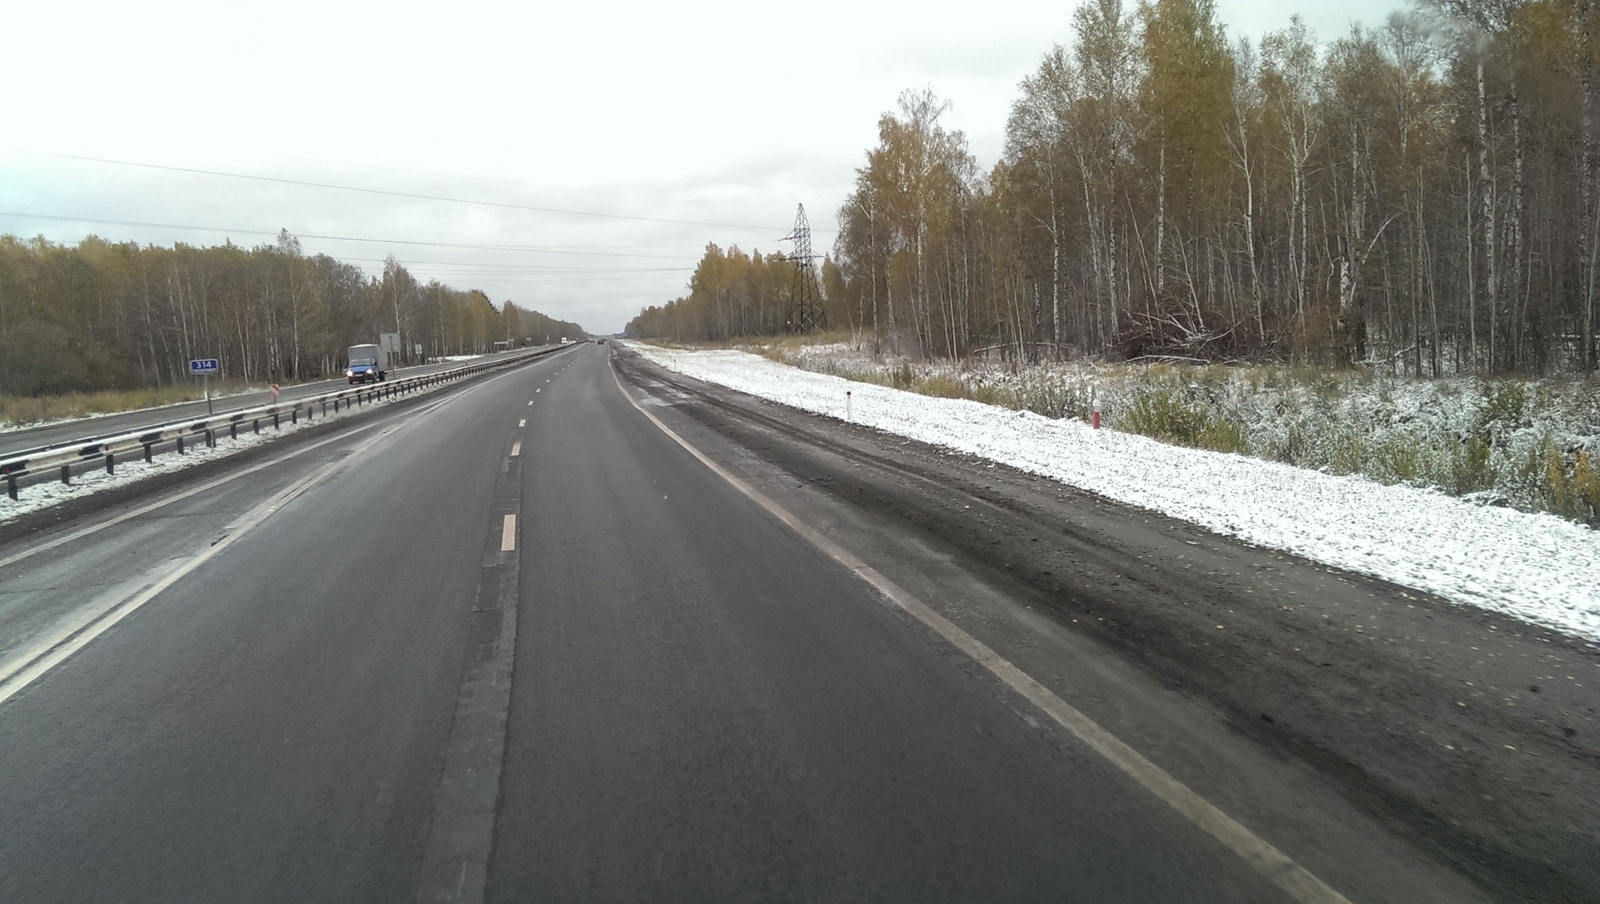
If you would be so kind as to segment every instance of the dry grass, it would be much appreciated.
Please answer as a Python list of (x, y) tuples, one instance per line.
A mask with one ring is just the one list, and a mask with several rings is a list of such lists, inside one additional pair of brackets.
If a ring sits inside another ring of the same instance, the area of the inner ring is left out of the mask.
[[(122, 391), (109, 391), (33, 397), (0, 396), (0, 427), (14, 427), (61, 420), (124, 412), (200, 400), (205, 396), (199, 386), (177, 385), (165, 387)], [(219, 382), (213, 389), (213, 397), (254, 389), (241, 383)]]

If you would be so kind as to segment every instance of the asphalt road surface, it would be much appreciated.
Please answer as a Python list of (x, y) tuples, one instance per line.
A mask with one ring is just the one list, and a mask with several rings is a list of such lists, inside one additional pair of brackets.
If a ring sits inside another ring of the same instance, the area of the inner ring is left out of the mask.
[(182, 484), (0, 548), (0, 901), (746, 901), (1476, 901), (1494, 896), (1314, 768), (1261, 746), (1204, 700), (1184, 695), (1093, 637), (1008, 595), (1006, 586), (914, 525), (841, 500), (714, 428), (722, 414), (624, 366), (629, 383), (613, 377), (612, 346), (587, 346), (311, 433), (204, 484)]

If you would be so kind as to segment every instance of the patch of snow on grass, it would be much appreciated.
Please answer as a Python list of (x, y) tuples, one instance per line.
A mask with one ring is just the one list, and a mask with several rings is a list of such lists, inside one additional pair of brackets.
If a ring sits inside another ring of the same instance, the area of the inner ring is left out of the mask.
[(848, 391), (853, 422), (917, 440), (976, 455), (1070, 484), (1118, 501), (1164, 513), (1261, 546), (1289, 551), (1319, 562), (1372, 575), (1466, 604), (1501, 612), (1591, 640), (1600, 640), (1600, 533), (1554, 516), (1483, 506), (1425, 489), (1381, 485), (1365, 478), (1332, 475), (1242, 456), (1179, 448), (1142, 437), (959, 399), (941, 399), (797, 369), (740, 351), (683, 351), (633, 344), (642, 355), (676, 372), (819, 414), (844, 419)]

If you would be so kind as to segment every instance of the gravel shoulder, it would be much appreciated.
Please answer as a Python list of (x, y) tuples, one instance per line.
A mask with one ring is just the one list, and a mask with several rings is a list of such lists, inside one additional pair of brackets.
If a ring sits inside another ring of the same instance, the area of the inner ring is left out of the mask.
[[(766, 484), (852, 513), (886, 533), (901, 534), (1042, 620), (1039, 627), (1112, 653), (1147, 678), (1211, 711), (1232, 735), (1290, 768), (1313, 771), (1347, 803), (1500, 900), (1600, 900), (1600, 652), (1591, 644), (1492, 612), (1456, 605), (1415, 590), (1247, 545), (1180, 522), (977, 458), (801, 412), (670, 372), (620, 351), (613, 356), (622, 378), (669, 402), (674, 417), (739, 449)], [(1203, 783), (1207, 765), (1168, 750), (1168, 768)], [(1051, 671), (1050, 650), (1022, 650), (1031, 671)], [(1115, 725), (1118, 707), (1108, 702), (1099, 717)], [(1160, 731), (1146, 726), (1146, 743), (1160, 748)]]

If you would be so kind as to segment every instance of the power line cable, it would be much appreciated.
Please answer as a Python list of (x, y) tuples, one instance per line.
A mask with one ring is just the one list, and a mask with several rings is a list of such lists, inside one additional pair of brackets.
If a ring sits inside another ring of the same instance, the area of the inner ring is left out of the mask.
[(770, 230), (770, 227), (745, 224), (734, 224), (692, 221), (584, 211), (429, 195), (359, 187), (177, 166), (136, 162), (58, 153), (29, 151), (28, 153), (55, 158), (237, 179), (324, 189), (347, 191), (385, 196), (492, 207), (553, 214), (678, 225), (757, 230)]
[[(683, 255), (662, 255), (582, 250), (576, 248), (592, 248), (601, 246), (579, 246), (575, 248), (432, 242), (424, 241), (298, 233), (290, 232), (295, 238), (385, 244), (530, 253), (566, 254), (589, 256), (681, 260)], [(247, 235), (278, 236), (278, 231), (242, 228), (189, 225), (54, 215), (0, 210), (0, 216), (68, 222), (81, 222), (147, 228), (173, 229)]]
[[(290, 155), (268, 155), (282, 159), (308, 163), (445, 179), (450, 179), (523, 188), (655, 201), (673, 201), (767, 210), (771, 205), (728, 201), (712, 201), (678, 198), (665, 195), (552, 185), (412, 169)], [(776, 190), (743, 183), (709, 179), (683, 174), (675, 178), (770, 191)]]

